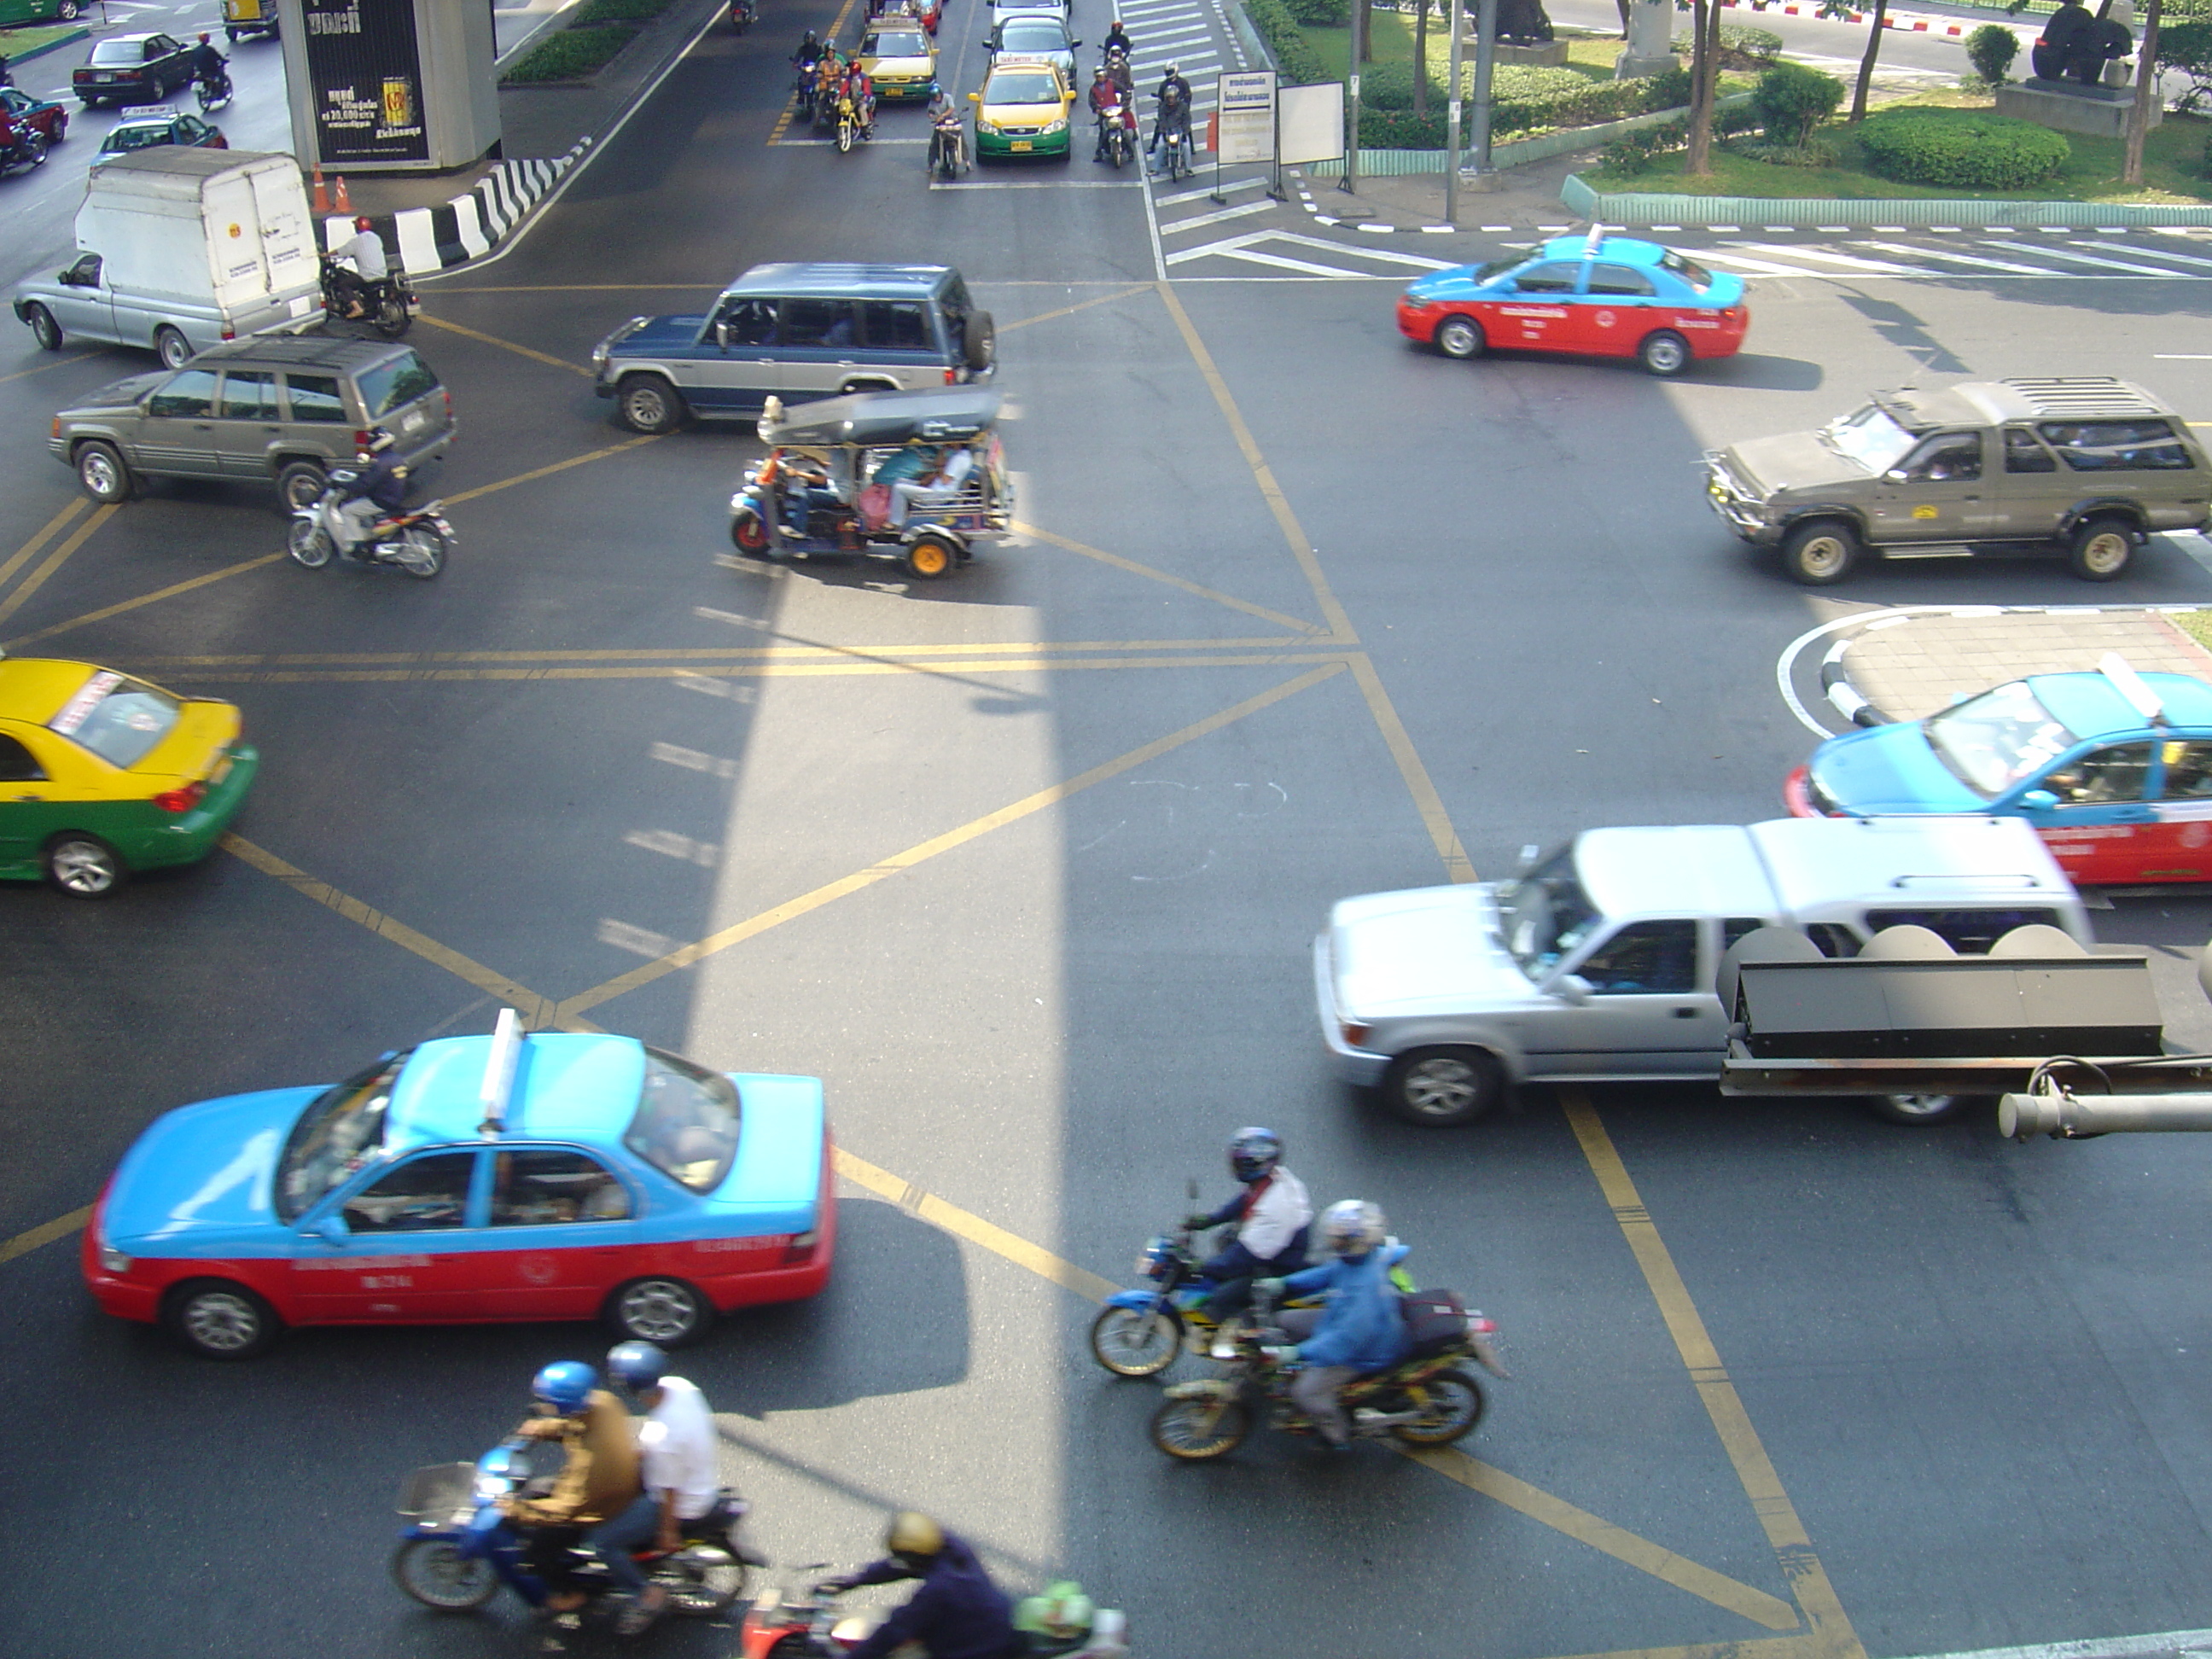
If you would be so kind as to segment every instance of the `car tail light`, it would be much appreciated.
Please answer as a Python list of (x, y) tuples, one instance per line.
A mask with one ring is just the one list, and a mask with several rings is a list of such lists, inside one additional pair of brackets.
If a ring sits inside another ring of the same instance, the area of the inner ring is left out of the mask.
[(1468, 1327), (1470, 1335), (1486, 1337), (1496, 1334), (1498, 1328), (1495, 1321), (1477, 1313), (1468, 1316)]
[(789, 1237), (786, 1241), (783, 1254), (784, 1263), (790, 1264), (803, 1261), (812, 1255), (818, 1243), (818, 1233), (810, 1231)]
[(372, 434), (368, 430), (358, 429), (353, 434), (354, 441), (357, 450), (367, 450), (372, 440)]
[(957, 371), (952, 367), (947, 367), (944, 371), (945, 384), (951, 385), (957, 383)]
[(221, 331), (221, 338), (226, 342), (234, 340), (236, 337), (234, 330), (226, 325)]
[(1340, 1030), (1347, 1046), (1357, 1048), (1364, 1047), (1372, 1034), (1372, 1027), (1368, 1024), (1343, 1020), (1340, 1024)]
[(453, 403), (449, 391), (441, 386), (441, 389), (444, 402), (446, 416), (450, 422), (453, 416)]
[(204, 781), (196, 781), (178, 788), (160, 793), (151, 797), (152, 804), (163, 811), (178, 814), (189, 811), (200, 804), (206, 795), (207, 788)]

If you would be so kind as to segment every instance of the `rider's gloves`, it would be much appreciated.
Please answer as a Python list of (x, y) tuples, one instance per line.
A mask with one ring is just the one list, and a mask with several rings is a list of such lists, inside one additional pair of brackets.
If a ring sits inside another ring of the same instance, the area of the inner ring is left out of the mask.
[(1194, 1231), (1207, 1228), (1212, 1224), (1212, 1217), (1209, 1214), (1195, 1212), (1186, 1217), (1183, 1224), (1186, 1230)]
[(833, 1577), (818, 1581), (813, 1587), (815, 1594), (826, 1596), (840, 1595), (851, 1588), (849, 1581), (843, 1577)]

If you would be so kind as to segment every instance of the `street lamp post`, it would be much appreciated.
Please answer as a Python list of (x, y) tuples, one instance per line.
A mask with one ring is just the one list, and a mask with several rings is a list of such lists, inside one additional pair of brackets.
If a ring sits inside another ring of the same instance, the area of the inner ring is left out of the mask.
[(1349, 193), (1356, 190), (1359, 151), (1358, 125), (1361, 104), (1361, 63), (1366, 43), (1365, 9), (1358, 0), (1353, 0), (1351, 9), (1352, 22), (1347, 80), (1348, 104), (1345, 165), (1339, 188)]
[(1474, 154), (1474, 172), (1479, 176), (1492, 173), (1491, 140), (1492, 98), (1492, 92), (1497, 23), (1497, 0), (1476, 0), (1476, 60), (1474, 75), (1472, 147)]
[[(1462, 0), (1449, 0), (1449, 17), (1447, 131), (1444, 219), (1447, 224), (1455, 224), (1458, 204), (1462, 108), (1462, 87), (1464, 15)], [(1425, 73), (1425, 65), (1419, 65), (1416, 73)]]

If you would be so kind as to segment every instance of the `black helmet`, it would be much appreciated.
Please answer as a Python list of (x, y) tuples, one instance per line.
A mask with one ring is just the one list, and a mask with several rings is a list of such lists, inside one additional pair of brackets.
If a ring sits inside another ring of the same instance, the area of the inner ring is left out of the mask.
[(1265, 1127), (1249, 1127), (1239, 1130), (1228, 1145), (1229, 1164), (1237, 1180), (1246, 1184), (1256, 1182), (1273, 1172), (1279, 1164), (1283, 1150), (1280, 1137)]

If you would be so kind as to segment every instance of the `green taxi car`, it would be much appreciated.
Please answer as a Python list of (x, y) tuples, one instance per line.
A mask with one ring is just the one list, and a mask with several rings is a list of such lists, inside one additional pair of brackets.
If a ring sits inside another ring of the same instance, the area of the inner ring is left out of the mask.
[(936, 80), (937, 48), (918, 20), (908, 15), (886, 15), (862, 38), (855, 54), (861, 70), (872, 79), (878, 102), (927, 100)]
[(1065, 161), (1070, 152), (1070, 109), (1075, 95), (1060, 70), (1051, 61), (1001, 55), (994, 62), (981, 91), (968, 95), (975, 105), (975, 154), (979, 161), (1054, 155)]

